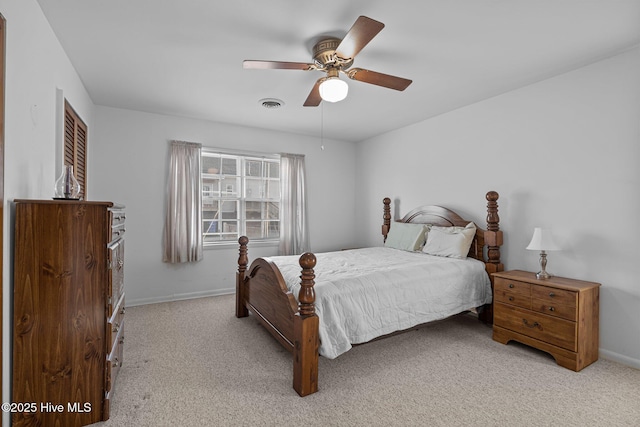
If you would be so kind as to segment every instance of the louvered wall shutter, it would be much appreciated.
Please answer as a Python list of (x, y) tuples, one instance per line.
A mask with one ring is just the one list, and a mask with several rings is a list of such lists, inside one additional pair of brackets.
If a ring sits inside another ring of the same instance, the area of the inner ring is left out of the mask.
[(65, 124), (64, 147), (64, 165), (73, 165), (74, 175), (81, 187), (80, 197), (85, 200), (87, 199), (86, 190), (86, 162), (87, 140), (87, 127), (65, 99)]

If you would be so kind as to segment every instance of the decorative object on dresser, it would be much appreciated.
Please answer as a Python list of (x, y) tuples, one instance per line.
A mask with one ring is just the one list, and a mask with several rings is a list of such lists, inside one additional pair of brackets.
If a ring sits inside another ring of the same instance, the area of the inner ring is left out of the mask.
[(70, 200), (79, 200), (81, 191), (81, 187), (79, 183), (76, 179), (73, 173), (73, 165), (64, 165), (62, 174), (55, 183), (55, 195), (54, 199), (59, 200), (65, 199)]
[[(390, 198), (383, 199), (383, 226), (384, 246), (318, 254), (306, 253), (299, 257), (283, 257), (257, 258), (249, 265), (247, 253), (248, 237), (240, 237), (238, 268), (236, 280), (236, 317), (246, 317), (251, 313), (293, 356), (293, 387), (300, 396), (312, 394), (318, 390), (318, 355), (334, 358), (357, 344), (477, 308), (481, 319), (492, 322), (490, 273), (504, 270), (499, 255), (503, 239), (499, 226), (497, 192), (491, 191), (486, 194), (487, 206), (487, 229), (480, 229), (447, 208), (432, 205), (418, 207), (397, 221), (391, 221)], [(471, 233), (471, 239), (465, 244), (465, 258), (428, 254), (421, 246), (438, 227), (449, 229), (448, 236), (456, 248), (460, 245), (461, 233)], [(382, 310), (372, 299), (394, 301)], [(449, 295), (461, 295), (458, 300), (448, 298), (441, 293), (444, 288)], [(410, 308), (416, 300), (421, 304), (419, 311)], [(462, 276), (465, 271), (473, 270), (472, 275)], [(315, 287), (322, 290), (316, 299)], [(351, 334), (354, 324), (358, 332)], [(461, 281), (466, 289), (459, 289)], [(354, 307), (367, 307), (359, 311)], [(345, 319), (349, 325), (339, 323)], [(461, 292), (452, 292), (453, 287)], [(406, 313), (412, 313), (409, 320)]]
[(556, 277), (552, 277), (542, 282), (537, 278), (535, 273), (517, 270), (493, 273), (494, 283), (494, 312), (493, 339), (504, 344), (512, 340), (520, 342), (551, 354), (559, 365), (578, 372), (598, 359), (599, 337), (599, 283)]
[[(109, 419), (109, 405), (117, 373), (122, 363), (124, 334), (124, 246), (125, 218), (124, 207), (110, 202), (15, 200), (15, 248), (13, 322), (13, 371), (12, 402), (35, 402), (36, 408), (24, 406), (24, 411), (12, 414), (13, 425), (64, 426), (82, 426)], [(43, 404), (59, 410), (42, 410)]]
[(552, 276), (546, 271), (547, 260), (547, 256), (546, 251), (551, 251), (560, 250), (560, 249), (553, 240), (550, 230), (537, 227), (534, 228), (534, 233), (530, 242), (526, 249), (529, 250), (540, 250), (540, 262), (541, 270), (535, 275), (539, 279), (548, 279)]

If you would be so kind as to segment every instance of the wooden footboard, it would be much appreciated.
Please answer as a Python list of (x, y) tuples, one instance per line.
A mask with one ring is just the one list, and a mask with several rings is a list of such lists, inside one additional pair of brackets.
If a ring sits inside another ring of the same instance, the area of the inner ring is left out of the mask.
[(318, 387), (318, 379), (319, 319), (315, 312), (314, 273), (317, 258), (311, 253), (306, 253), (301, 256), (299, 261), (302, 271), (298, 303), (292, 293), (288, 291), (284, 280), (277, 266), (268, 259), (258, 258), (252, 263), (247, 272), (248, 259), (247, 254), (248, 238), (243, 236), (239, 240), (240, 245), (236, 286), (236, 317), (246, 317), (250, 310), (269, 332), (289, 351), (293, 354), (293, 387), (301, 397), (316, 392)]

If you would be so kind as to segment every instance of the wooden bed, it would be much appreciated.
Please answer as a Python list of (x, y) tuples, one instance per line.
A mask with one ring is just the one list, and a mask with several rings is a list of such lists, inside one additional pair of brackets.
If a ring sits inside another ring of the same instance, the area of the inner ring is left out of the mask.
[[(247, 317), (250, 311), (282, 345), (293, 354), (293, 387), (300, 396), (305, 396), (316, 392), (318, 388), (319, 328), (319, 318), (315, 312), (314, 273), (317, 258), (311, 253), (306, 253), (300, 256), (299, 263), (301, 270), (301, 286), (297, 300), (288, 289), (283, 277), (277, 266), (267, 258), (255, 259), (247, 271), (248, 262), (247, 247), (249, 239), (243, 235), (239, 240), (239, 250), (238, 269), (236, 280), (236, 318)], [(477, 228), (468, 256), (484, 262), (488, 274), (504, 270), (500, 259), (500, 247), (502, 243), (502, 232), (499, 228), (498, 203), (498, 192), (491, 191), (486, 194), (487, 206), (487, 229)], [(449, 209), (437, 206), (422, 206), (411, 211), (397, 222), (427, 224), (442, 226), (465, 226), (470, 222)], [(382, 232), (385, 241), (392, 225), (390, 208), (391, 200), (386, 197), (383, 201), (383, 219)], [(479, 319), (487, 323), (492, 323), (492, 304), (479, 309)]]

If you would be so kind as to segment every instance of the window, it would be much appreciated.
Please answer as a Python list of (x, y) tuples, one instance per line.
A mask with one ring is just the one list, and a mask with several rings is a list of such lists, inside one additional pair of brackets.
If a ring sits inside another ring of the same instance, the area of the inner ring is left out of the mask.
[(244, 234), (252, 240), (261, 240), (278, 239), (280, 231), (280, 159), (276, 156), (263, 156), (228, 154), (202, 148), (202, 173), (203, 241), (205, 245), (220, 242), (235, 241)]
[(75, 177), (80, 184), (80, 192), (79, 197), (86, 201), (86, 160), (87, 138), (87, 126), (80, 118), (67, 101), (65, 99), (64, 136), (64, 165), (69, 165), (73, 166), (73, 173)]

